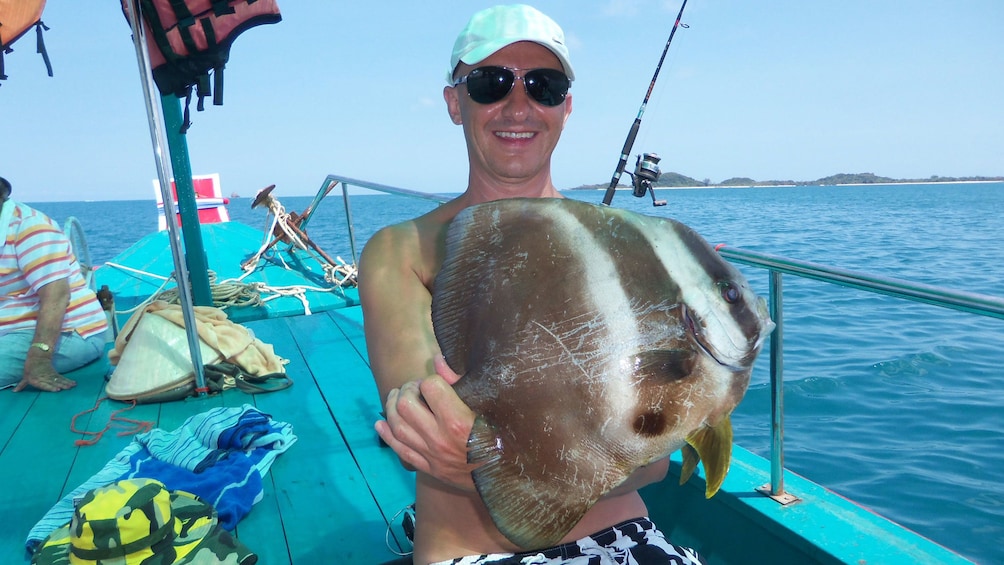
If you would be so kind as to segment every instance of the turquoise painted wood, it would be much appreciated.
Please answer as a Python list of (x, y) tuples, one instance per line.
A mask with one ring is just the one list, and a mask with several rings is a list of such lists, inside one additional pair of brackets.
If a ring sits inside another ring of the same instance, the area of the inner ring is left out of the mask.
[[(234, 390), (208, 398), (139, 406), (123, 415), (149, 421), (161, 429), (174, 430), (188, 417), (217, 406), (240, 406), (247, 403), (293, 426), (298, 441), (275, 461), (265, 481), (263, 498), (238, 525), (235, 535), (260, 555), (262, 563), (381, 563), (398, 558), (387, 546), (389, 508), (413, 499), (412, 479), (388, 449), (380, 446), (371, 419), (364, 427), (344, 434), (345, 426), (372, 411), (368, 408), (354, 413), (349, 407), (379, 405), (367, 364), (331, 317), (322, 314), (308, 317), (271, 318), (249, 324), (257, 336), (274, 345), (279, 355), (291, 360), (286, 369), (296, 383), (287, 390), (253, 396)], [(78, 387), (61, 393), (5, 393), (0, 402), (19, 418), (6, 418), (0, 442), (0, 478), (8, 488), (0, 492), (0, 500), (8, 526), (0, 530), (0, 563), (27, 563), (28, 557), (22, 546), (29, 529), (60, 498), (99, 470), (132, 439), (109, 432), (96, 444), (82, 448), (73, 444), (81, 435), (70, 432), (69, 422), (74, 414), (91, 408), (102, 395), (106, 365), (70, 375), (78, 380)], [(106, 400), (91, 415), (78, 419), (78, 427), (93, 431), (103, 428), (112, 412), (126, 404)], [(400, 550), (396, 532), (389, 535), (391, 547)], [(315, 361), (307, 356), (325, 350)]]
[(364, 358), (365, 348), (360, 348), (362, 341), (361, 308), (354, 307), (326, 313), (327, 321), (312, 319), (320, 317), (300, 318), (290, 321), (317, 336), (328, 323), (334, 322), (341, 333), (306, 342), (304, 353), (312, 365), (312, 373), (321, 376), (318, 387), (326, 397), (345, 440), (352, 450), (356, 463), (367, 480), (367, 485), (386, 519), (394, 524), (393, 535), (401, 552), (411, 548), (404, 535), (399, 520), (394, 519), (404, 508), (414, 503), (414, 478), (412, 474), (403, 472), (395, 454), (381, 442), (373, 427), (374, 422), (382, 417), (382, 405), (368, 365)]
[[(238, 525), (236, 535), (261, 556), (261, 563), (386, 563), (409, 548), (395, 514), (414, 500), (414, 479), (372, 430), (383, 409), (369, 367), (357, 292), (339, 293), (308, 293), (314, 315), (304, 316), (302, 303), (293, 297), (275, 300), (265, 307), (229, 311), (231, 319), (242, 321), (289, 362), (287, 368), (295, 383), (289, 390), (252, 396), (233, 390), (212, 397), (137, 407), (124, 416), (148, 421), (164, 429), (174, 429), (188, 417), (213, 407), (249, 404), (292, 426), (299, 441), (275, 461), (265, 480), (263, 498)], [(737, 446), (730, 471), (719, 494), (706, 501), (700, 471), (684, 486), (677, 485), (680, 468), (679, 454), (674, 455), (668, 480), (642, 490), (653, 518), (675, 543), (696, 547), (708, 563), (967, 563), (963, 558), (790, 472), (785, 484), (802, 502), (784, 507), (754, 490), (769, 482), (769, 462)], [(101, 398), (107, 365), (96, 364), (72, 375), (80, 385), (60, 394), (0, 392), (0, 481), (9, 488), (0, 492), (0, 503), (10, 524), (0, 530), (0, 563), (26, 563), (23, 541), (28, 529), (61, 497), (91, 476), (132, 439), (108, 433), (93, 446), (75, 446), (74, 441), (84, 436), (70, 432), (71, 415), (89, 409)], [(262, 233), (235, 223), (202, 226), (209, 262), (223, 280), (240, 275), (239, 264), (260, 246)], [(97, 283), (111, 286), (120, 309), (139, 302), (158, 289), (162, 281), (107, 265), (98, 270)], [(167, 276), (173, 268), (165, 234), (151, 234), (112, 262)], [(253, 279), (274, 285), (310, 284), (320, 276), (319, 267), (298, 256), (286, 258), (308, 267), (305, 277), (270, 264), (256, 272)], [(85, 430), (100, 430), (122, 403), (106, 401), (76, 423)]]
[[(292, 523), (313, 526), (285, 529), (285, 536), (291, 552), (302, 557), (302, 563), (321, 562), (339, 556), (346, 562), (382, 562), (395, 556), (386, 548), (385, 537), (387, 522), (369, 489), (366, 480), (356, 463), (356, 454), (344, 437), (344, 430), (338, 423), (338, 407), (331, 402), (335, 396), (357, 403), (367, 401), (361, 392), (350, 385), (331, 391), (321, 385), (336, 378), (351, 382), (370, 378), (368, 369), (363, 365), (364, 374), (351, 374), (339, 369), (337, 363), (316, 363), (309, 353), (320, 345), (337, 358), (350, 362), (354, 351), (344, 349), (338, 332), (324, 314), (265, 323), (257, 322), (249, 325), (260, 338), (275, 345), (277, 353), (284, 355), (288, 348), (296, 348), (298, 354), (286, 369), (296, 382), (288, 391), (255, 396), (257, 408), (279, 419), (293, 423), (298, 440), (291, 450), (304, 450), (305, 459), (281, 457), (272, 467), (272, 476), (281, 516)], [(401, 472), (399, 467), (381, 470), (384, 475)], [(278, 414), (291, 414), (287, 419)]]
[[(73, 414), (93, 406), (101, 391), (108, 363), (101, 361), (69, 374), (79, 384), (75, 387), (57, 394), (37, 392), (29, 389), (15, 394), (9, 390), (0, 392), (8, 409), (22, 415), (15, 426), (5, 426), (0, 455), (0, 481), (6, 488), (0, 490), (0, 508), (4, 509), (5, 522), (11, 527), (0, 528), (0, 563), (18, 563), (26, 558), (23, 542), (28, 530), (62, 495), (69, 471), (75, 462), (79, 449), (73, 444), (80, 436), (70, 431), (70, 420)], [(84, 417), (78, 423), (85, 424), (88, 418)]]
[[(156, 232), (147, 235), (134, 245), (97, 269), (94, 274), (98, 286), (107, 285), (114, 295), (117, 312), (123, 312), (133, 308), (161, 290), (165, 279), (173, 273), (174, 267), (167, 232)], [(251, 274), (239, 281), (243, 283), (260, 283), (270, 287), (300, 287), (323, 290), (309, 290), (305, 292), (312, 313), (359, 304), (357, 290), (353, 288), (343, 290), (325, 282), (323, 268), (306, 253), (281, 251), (283, 260), (263, 260)], [(258, 251), (264, 238), (262, 232), (236, 222), (201, 225), (202, 235), (210, 265), (216, 275), (216, 282), (235, 280), (244, 275), (241, 264)], [(301, 315), (305, 313), (304, 303), (294, 296), (282, 296), (269, 301), (262, 307), (234, 309), (228, 312), (232, 320), (240, 322), (270, 317)], [(299, 271), (285, 268), (282, 262), (299, 267)], [(177, 286), (172, 280), (168, 288)], [(120, 325), (126, 321), (120, 317)]]
[(770, 482), (769, 461), (734, 445), (732, 465), (721, 489), (712, 499), (705, 499), (705, 484), (700, 468), (685, 485), (678, 485), (682, 462), (679, 452), (673, 454), (669, 476), (666, 480), (641, 490), (652, 518), (674, 542), (696, 548), (709, 564), (742, 563), (824, 563), (929, 565), (970, 563), (966, 559), (804, 478), (787, 471), (785, 475), (786, 492), (799, 496), (800, 502), (784, 506), (754, 490)]
[(172, 93), (160, 96), (164, 119), (164, 128), (176, 190), (178, 209), (182, 221), (181, 232), (181, 246), (188, 271), (192, 275), (189, 279), (192, 292), (192, 300), (195, 305), (212, 306), (212, 300), (210, 282), (207, 276), (208, 264), (198, 218), (198, 207), (194, 191), (187, 139), (187, 135), (183, 133), (184, 117), (180, 98)]

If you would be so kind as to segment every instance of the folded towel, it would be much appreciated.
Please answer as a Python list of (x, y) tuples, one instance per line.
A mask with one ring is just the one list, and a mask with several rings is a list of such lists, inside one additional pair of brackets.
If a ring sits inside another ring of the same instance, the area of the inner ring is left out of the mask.
[(170, 490), (181, 490), (195, 494), (217, 509), (221, 526), (231, 531), (263, 496), (262, 479), (276, 458), (297, 440), (290, 424), (275, 421), (249, 404), (239, 408), (218, 408), (190, 417), (176, 430), (169, 432), (157, 428), (138, 436), (98, 472), (58, 502), (31, 530), (25, 543), (31, 553), (53, 531), (69, 522), (73, 515), (74, 503), (89, 491), (124, 479), (149, 478), (159, 480)]

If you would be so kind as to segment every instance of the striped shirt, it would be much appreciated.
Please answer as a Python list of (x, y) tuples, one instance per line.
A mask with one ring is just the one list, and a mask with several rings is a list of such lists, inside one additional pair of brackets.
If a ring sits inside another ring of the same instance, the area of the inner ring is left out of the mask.
[(39, 307), (38, 289), (59, 279), (68, 279), (70, 290), (70, 302), (63, 320), (62, 332), (76, 331), (84, 339), (107, 331), (106, 317), (93, 291), (86, 285), (67, 238), (59, 227), (46, 215), (25, 205), (7, 201), (2, 205), (14, 207), (0, 254), (0, 334), (18, 330), (31, 330), (35, 328)]

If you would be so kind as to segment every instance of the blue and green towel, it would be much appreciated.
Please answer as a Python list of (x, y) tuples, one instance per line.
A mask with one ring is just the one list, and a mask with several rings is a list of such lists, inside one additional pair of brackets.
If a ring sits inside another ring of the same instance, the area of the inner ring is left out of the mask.
[(138, 436), (98, 472), (58, 502), (30, 531), (25, 545), (32, 553), (50, 533), (68, 523), (73, 515), (75, 502), (89, 491), (125, 479), (148, 478), (159, 480), (167, 489), (193, 493), (217, 508), (220, 526), (231, 532), (237, 524), (263, 496), (262, 479), (267, 473), (273, 461), (297, 440), (290, 424), (278, 422), (250, 405), (237, 408), (218, 408), (190, 417), (176, 430), (169, 432), (157, 428)]

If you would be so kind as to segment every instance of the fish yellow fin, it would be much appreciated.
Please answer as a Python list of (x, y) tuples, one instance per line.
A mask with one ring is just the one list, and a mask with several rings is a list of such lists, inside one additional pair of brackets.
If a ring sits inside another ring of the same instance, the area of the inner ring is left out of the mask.
[(679, 484), (682, 485), (686, 483), (692, 475), (700, 459), (699, 453), (690, 444), (685, 444), (681, 449), (683, 456), (683, 461)]
[(688, 471), (688, 450), (684, 449), (684, 470), (681, 474), (681, 480), (685, 475), (688, 479), (696, 466), (697, 460), (703, 461), (706, 478), (706, 498), (711, 498), (720, 488), (728, 471), (730, 463), (733, 435), (730, 416), (726, 416), (713, 426), (705, 426), (691, 433), (686, 439), (687, 444), (697, 453), (696, 460), (691, 452)]

